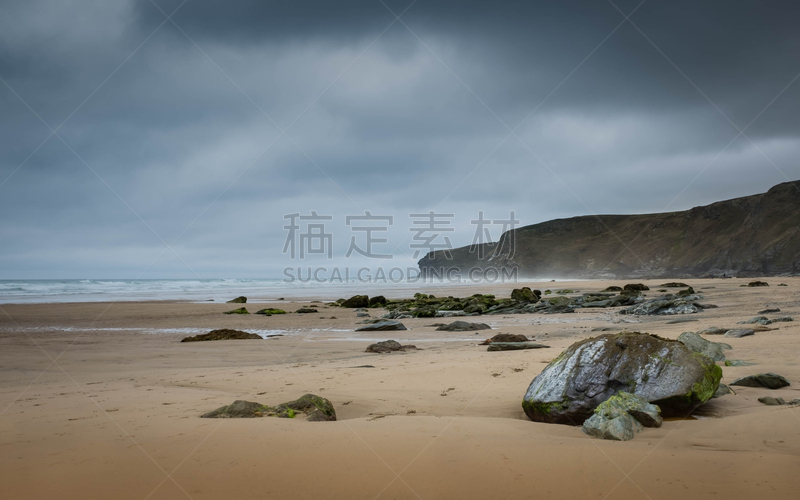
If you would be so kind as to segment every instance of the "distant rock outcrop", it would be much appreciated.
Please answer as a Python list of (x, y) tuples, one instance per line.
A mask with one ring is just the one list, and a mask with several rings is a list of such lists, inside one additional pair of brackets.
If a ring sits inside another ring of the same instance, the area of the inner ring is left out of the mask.
[(257, 339), (261, 340), (263, 338), (256, 334), (230, 329), (216, 329), (218, 330), (213, 330), (208, 333), (187, 337), (181, 340), (181, 342), (191, 342), (207, 341), (228, 340)]
[[(451, 259), (446, 259), (443, 251), (431, 252), (418, 262), (421, 271), (427, 276), (443, 276), (451, 268), (459, 269), (464, 276), (471, 269), (496, 269), (501, 272), (511, 272), (516, 268), (520, 277), (598, 278), (767, 276), (800, 273), (800, 180), (777, 185), (766, 193), (718, 202), (684, 211), (654, 214), (581, 216), (568, 219), (558, 219), (518, 228), (503, 234), (498, 242), (482, 244), (482, 248), (464, 247), (448, 250)], [(765, 286), (755, 282), (751, 286)]]

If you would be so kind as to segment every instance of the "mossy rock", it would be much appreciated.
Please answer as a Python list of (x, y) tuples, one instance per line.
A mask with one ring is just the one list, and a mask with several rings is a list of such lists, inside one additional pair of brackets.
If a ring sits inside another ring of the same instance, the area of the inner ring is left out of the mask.
[(607, 334), (575, 343), (548, 365), (531, 383), (522, 402), (523, 410), (534, 421), (581, 425), (599, 404), (621, 391), (637, 395), (660, 407), (664, 416), (687, 416), (697, 407), (710, 399), (716, 392), (723, 370), (706, 356), (693, 352), (679, 342), (644, 333), (634, 332), (624, 332), (617, 334)]
[(659, 286), (666, 288), (686, 288), (690, 286), (686, 284), (681, 282), (669, 282), (661, 285)]
[(630, 284), (626, 284), (623, 288), (624, 291), (645, 291), (650, 290), (648, 289), (650, 288), (643, 284), (639, 283), (634, 283)]
[(370, 308), (376, 308), (385, 306), (387, 302), (387, 300), (384, 296), (380, 295), (378, 296), (370, 297), (368, 303)]
[(511, 294), (511, 299), (518, 302), (525, 303), (534, 303), (538, 301), (541, 295), (537, 295), (531, 288), (527, 287), (523, 287), (520, 289), (514, 289)]
[(437, 311), (434, 306), (422, 306), (424, 307), (419, 307), (411, 311), (411, 316), (417, 318), (431, 318), (436, 316)]
[(240, 400), (235, 401), (230, 405), (224, 406), (202, 415), (201, 418), (255, 418), (264, 417), (295, 418), (298, 413), (305, 413), (307, 421), (336, 421), (336, 413), (330, 401), (325, 398), (311, 394), (306, 394), (298, 399), (272, 407), (258, 403)]
[(610, 286), (601, 291), (601, 293), (618, 292), (624, 291), (623, 290), (623, 288), (618, 286)]
[(229, 311), (224, 312), (223, 314), (249, 314), (248, 310), (244, 307), (243, 307)]
[(296, 313), (301, 314), (314, 313), (318, 313), (318, 310), (313, 308), (308, 307), (304, 307), (295, 311)]
[(218, 330), (213, 330), (208, 333), (187, 337), (181, 340), (181, 342), (217, 341), (218, 340), (234, 340), (255, 339), (262, 340), (262, 337), (256, 334), (230, 329), (216, 329)]
[(258, 311), (254, 314), (273, 315), (282, 314), (286, 314), (286, 311), (282, 310), (283, 309), (270, 308), (266, 308)]
[(228, 301), (225, 303), (246, 303), (247, 301), (247, 297), (243, 296), (241, 296), (234, 299)]
[(366, 295), (355, 295), (344, 301), (340, 304), (341, 307), (350, 308), (365, 308), (369, 306), (369, 297)]

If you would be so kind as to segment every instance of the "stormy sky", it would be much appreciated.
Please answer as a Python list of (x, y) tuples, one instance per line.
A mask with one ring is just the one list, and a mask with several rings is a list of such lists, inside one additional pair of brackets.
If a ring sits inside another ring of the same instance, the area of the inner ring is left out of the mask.
[[(282, 252), (287, 238), (285, 214), (326, 215), (325, 232), (331, 234), (333, 266), (412, 266), (415, 240), (410, 213), (454, 214), (448, 235), (454, 247), (471, 243), (479, 210), (491, 220), (507, 219), (512, 209), (522, 225), (578, 215), (672, 211), (765, 191), (775, 184), (800, 178), (800, 29), (800, 6), (784, 1), (515, 1), (365, 0), (361, 1), (31, 0), (0, 5), (0, 279), (43, 278), (165, 278), (280, 277), (283, 267), (325, 264), (319, 254), (301, 261)], [(372, 234), (390, 241), (372, 245), (373, 253), (394, 255), (392, 259), (344, 258), (353, 235), (363, 250), (365, 233), (346, 225), (347, 215), (392, 215), (390, 230)], [(486, 226), (495, 239), (502, 225)]]

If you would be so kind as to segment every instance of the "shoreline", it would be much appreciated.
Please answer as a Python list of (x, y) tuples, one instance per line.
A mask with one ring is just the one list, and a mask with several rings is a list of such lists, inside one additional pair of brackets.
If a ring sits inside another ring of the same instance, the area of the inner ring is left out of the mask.
[[(793, 498), (800, 483), (794, 472), (800, 465), (800, 407), (766, 407), (756, 400), (763, 395), (800, 398), (800, 321), (778, 324), (778, 329), (739, 339), (711, 338), (733, 345), (727, 357), (758, 363), (748, 367), (723, 367), (723, 383), (747, 374), (771, 371), (787, 377), (793, 385), (776, 391), (741, 387), (732, 395), (712, 400), (695, 412), (696, 419), (668, 420), (660, 429), (646, 429), (629, 442), (613, 442), (589, 438), (578, 427), (530, 422), (520, 405), (529, 382), (559, 353), (578, 340), (608, 332), (592, 332), (597, 327), (654, 333), (669, 338), (711, 326), (733, 326), (768, 305), (779, 307), (784, 315), (800, 316), (800, 278), (780, 278), (785, 287), (742, 288), (746, 280), (684, 280), (719, 308), (681, 317), (698, 321), (666, 325), (677, 316), (629, 318), (604, 309), (586, 309), (567, 314), (481, 315), (468, 320), (490, 323), (492, 331), (445, 333), (427, 325), (466, 318), (418, 318), (401, 320), (410, 330), (394, 332), (354, 332), (358, 319), (354, 310), (320, 304), (318, 314), (291, 314), (307, 302), (280, 301), (286, 315), (222, 315), (225, 310), (251, 305), (171, 301), (52, 304), (0, 304), (0, 332), (0, 488), (9, 498), (57, 495), (61, 498), (220, 498), (487, 498), (491, 497), (706, 498), (713, 495), (744, 499), (767, 492), (772, 498)], [(337, 422), (310, 422), (272, 418), (207, 420), (198, 415), (240, 399), (272, 405), (298, 398), (308, 392), (330, 399), (338, 415)], [(181, 343), (182, 332), (151, 334), (129, 329), (224, 328), (245, 330), (274, 329), (293, 333), (268, 339)], [(477, 343), (499, 332), (521, 333), (551, 348), (491, 353)], [(375, 339), (394, 339), (420, 346), (420, 351), (379, 355), (363, 352)], [(569, 287), (588, 293), (626, 280), (570, 282)], [(515, 286), (508, 284), (474, 290), (506, 297)], [(441, 293), (462, 296), (473, 290), (455, 287)]]

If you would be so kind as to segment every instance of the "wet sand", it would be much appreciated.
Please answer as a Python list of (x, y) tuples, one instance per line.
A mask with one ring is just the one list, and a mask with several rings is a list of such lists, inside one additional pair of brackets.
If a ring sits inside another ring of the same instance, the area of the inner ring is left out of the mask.
[[(256, 315), (222, 315), (239, 304), (152, 302), (0, 305), (0, 498), (33, 498), (251, 498), (602, 498), (796, 498), (800, 479), (800, 407), (766, 407), (756, 400), (765, 395), (800, 398), (800, 278), (768, 278), (769, 288), (740, 288), (747, 280), (685, 280), (717, 307), (689, 317), (698, 321), (667, 325), (676, 316), (632, 318), (616, 314), (616, 309), (586, 309), (571, 314), (482, 316), (494, 329), (476, 334), (439, 332), (426, 325), (451, 319), (403, 319), (409, 331), (355, 333), (356, 312), (320, 304), (318, 314)], [(529, 382), (568, 345), (592, 335), (595, 327), (648, 332), (675, 338), (683, 331), (732, 326), (769, 306), (799, 321), (772, 325), (778, 329), (739, 339), (707, 337), (733, 345), (726, 357), (756, 362), (756, 367), (723, 367), (725, 383), (744, 375), (771, 371), (785, 376), (793, 385), (776, 391), (739, 387), (736, 394), (710, 401), (689, 419), (668, 421), (660, 429), (646, 429), (629, 442), (602, 441), (585, 436), (578, 427), (532, 423), (519, 406)], [(340, 420), (328, 423), (281, 419), (206, 420), (198, 415), (238, 399), (277, 404), (311, 392), (332, 400)], [(525, 334), (552, 348), (511, 352), (488, 352), (476, 343), (498, 332)], [(180, 343), (183, 336), (222, 327), (284, 334), (264, 340)], [(419, 346), (421, 351), (380, 355), (363, 352), (369, 343), (390, 338)], [(596, 291), (624, 280), (531, 284), (537, 288)], [(466, 295), (479, 292), (508, 296), (513, 284), (473, 288), (443, 288), (437, 295)], [(257, 297), (245, 306), (252, 312), (269, 305), (293, 311), (309, 302), (272, 301), (270, 297)], [(646, 281), (653, 296), (661, 281)]]

